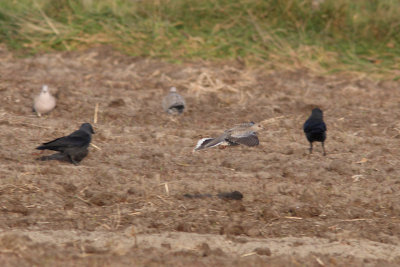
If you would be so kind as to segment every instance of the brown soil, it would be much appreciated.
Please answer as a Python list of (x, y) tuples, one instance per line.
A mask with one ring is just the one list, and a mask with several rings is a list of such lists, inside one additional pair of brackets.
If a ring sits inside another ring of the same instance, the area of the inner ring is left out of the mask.
[[(392, 81), (372, 81), (365, 77), (346, 75), (321, 76), (305, 70), (282, 70), (268, 71), (246, 67), (237, 62), (214, 63), (194, 62), (171, 64), (153, 60), (128, 57), (103, 47), (81, 52), (45, 54), (23, 59), (15, 57), (4, 48), (0, 50), (0, 165), (0, 261), (3, 266), (55, 265), (61, 262), (63, 266), (116, 266), (120, 265), (217, 266), (398, 266), (400, 262), (400, 89), (400, 83)], [(84, 122), (92, 122), (96, 132), (89, 155), (77, 166), (64, 162), (34, 160), (41, 155), (35, 148), (41, 143), (74, 131)], [(259, 133), (260, 145), (252, 148), (240, 146), (191, 152), (199, 138), (217, 135), (234, 124), (247, 121), (263, 122), (267, 129)], [(316, 105), (323, 109), (328, 129), (327, 156), (322, 156), (320, 144), (316, 144), (314, 154), (308, 155), (308, 144), (302, 131), (302, 124)], [(47, 115), (38, 118), (31, 110), (33, 96), (39, 92), (42, 84), (47, 84), (58, 97), (57, 109)], [(187, 109), (181, 116), (171, 117), (161, 111), (161, 100), (171, 86), (176, 86), (188, 103)], [(241, 200), (223, 200), (216, 197), (200, 199), (186, 199), (183, 194), (214, 194), (239, 190), (245, 197)], [(97, 123), (93, 123), (95, 104), (99, 105)]]

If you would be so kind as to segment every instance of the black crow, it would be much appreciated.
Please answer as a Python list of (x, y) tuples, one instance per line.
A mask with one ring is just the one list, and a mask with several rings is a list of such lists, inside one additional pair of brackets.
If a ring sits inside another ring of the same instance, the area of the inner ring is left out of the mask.
[(326, 154), (324, 146), (324, 143), (326, 139), (326, 129), (327, 131), (326, 125), (323, 120), (323, 112), (318, 108), (314, 108), (311, 115), (306, 121), (303, 126), (303, 129), (305, 134), (307, 138), (310, 143), (310, 147), (309, 150), (311, 155), (313, 147), (312, 143), (316, 141), (321, 142), (322, 146), (323, 153), (324, 157)]
[(92, 127), (90, 123), (85, 123), (81, 125), (79, 130), (75, 131), (69, 135), (54, 140), (46, 143), (44, 143), (35, 149), (42, 150), (46, 150), (46, 149), (61, 152), (52, 155), (39, 158), (41, 160), (70, 160), (74, 165), (78, 165), (81, 160), (88, 154), (88, 147), (91, 141), (91, 136), (94, 132)]

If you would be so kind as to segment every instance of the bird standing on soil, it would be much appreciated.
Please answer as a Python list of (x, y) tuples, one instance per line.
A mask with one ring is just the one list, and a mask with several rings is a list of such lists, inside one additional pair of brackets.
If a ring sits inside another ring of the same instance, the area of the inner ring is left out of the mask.
[(47, 113), (51, 111), (55, 108), (56, 104), (56, 100), (54, 96), (53, 97), (49, 91), (49, 90), (47, 85), (43, 85), (42, 89), (39, 95), (38, 95), (34, 98), (33, 109), (36, 112), (39, 117), (43, 114)]
[(91, 136), (94, 132), (92, 127), (90, 123), (83, 123), (80, 127), (80, 129), (74, 132), (67, 136), (62, 137), (46, 143), (36, 148), (36, 149), (40, 150), (44, 150), (46, 149), (61, 152), (52, 155), (39, 158), (39, 160), (70, 160), (74, 165), (78, 165), (81, 160), (88, 154), (88, 147), (91, 141)]
[(239, 124), (232, 128), (227, 130), (221, 135), (215, 138), (204, 138), (199, 140), (194, 150), (195, 151), (224, 144), (231, 145), (237, 145), (242, 144), (248, 146), (255, 146), (259, 144), (259, 140), (257, 136), (257, 131), (264, 129), (261, 124), (257, 124), (253, 122), (248, 122), (250, 123), (245, 123)]
[(185, 100), (184, 99), (181, 95), (177, 93), (177, 91), (176, 87), (171, 87), (170, 91), (167, 96), (165, 96), (162, 102), (162, 104), (164, 111), (170, 114), (174, 115), (181, 114), (184, 110), (186, 106)]
[(313, 148), (313, 142), (318, 141), (316, 142), (321, 142), (322, 146), (323, 153), (324, 157), (326, 154), (324, 146), (324, 143), (326, 139), (326, 129), (327, 131), (326, 125), (323, 120), (323, 111), (318, 108), (314, 108), (311, 115), (306, 121), (303, 126), (303, 129), (305, 134), (307, 138), (310, 143), (310, 147), (309, 150), (311, 155)]

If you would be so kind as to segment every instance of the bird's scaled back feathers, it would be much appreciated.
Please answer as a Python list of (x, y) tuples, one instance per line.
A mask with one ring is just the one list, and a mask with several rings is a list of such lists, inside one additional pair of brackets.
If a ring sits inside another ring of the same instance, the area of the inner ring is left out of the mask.
[(240, 137), (230, 136), (227, 140), (235, 144), (242, 144), (248, 146), (255, 146), (259, 144), (259, 140), (256, 133), (254, 132), (246, 136)]
[(172, 87), (169, 92), (167, 96), (165, 96), (162, 102), (162, 104), (164, 111), (170, 114), (181, 114), (184, 110), (186, 106), (185, 100), (184, 99), (181, 95), (177, 93), (176, 87)]
[(199, 150), (220, 145), (224, 143), (228, 143), (230, 145), (238, 145), (240, 144), (248, 146), (255, 146), (259, 144), (259, 140), (257, 135), (257, 131), (264, 128), (259, 124), (255, 124), (253, 121), (249, 123), (244, 123), (236, 125), (232, 128), (227, 130), (219, 136), (215, 138), (204, 138), (199, 140), (194, 150)]
[(43, 85), (42, 89), (39, 95), (38, 95), (34, 98), (33, 109), (37, 114), (39, 116), (40, 116), (51, 111), (55, 108), (56, 104), (56, 100), (54, 96), (53, 97), (49, 91), (49, 90), (47, 85)]

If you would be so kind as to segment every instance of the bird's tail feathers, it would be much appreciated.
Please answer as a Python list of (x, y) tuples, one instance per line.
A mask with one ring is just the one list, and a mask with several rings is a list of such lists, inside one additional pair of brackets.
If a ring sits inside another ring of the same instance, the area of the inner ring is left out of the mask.
[(179, 113), (179, 114), (183, 112), (185, 107), (184, 104), (180, 103), (176, 104), (175, 104), (170, 107), (169, 106), (168, 113), (172, 114)]
[(210, 147), (212, 147), (216, 146), (220, 144), (220, 142), (214, 143), (210, 143), (216, 138), (201, 138), (197, 143), (195, 148), (194, 149), (195, 151), (203, 149)]
[(54, 145), (43, 144), (43, 145), (37, 147), (36, 149), (39, 150), (47, 150), (45, 149), (49, 150), (60, 151), (60, 146)]

